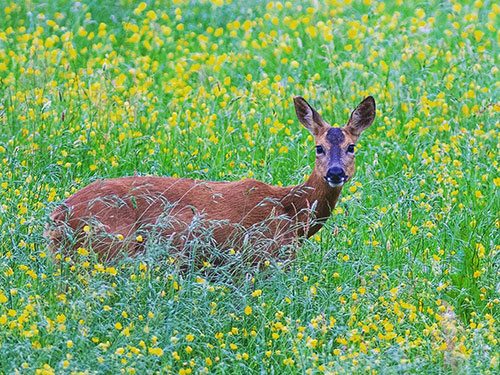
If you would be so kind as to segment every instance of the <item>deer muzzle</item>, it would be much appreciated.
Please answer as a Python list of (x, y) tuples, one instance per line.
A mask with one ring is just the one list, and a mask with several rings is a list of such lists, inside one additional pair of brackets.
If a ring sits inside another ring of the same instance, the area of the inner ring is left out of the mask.
[(339, 167), (331, 167), (327, 172), (325, 179), (331, 187), (336, 187), (341, 186), (347, 181), (348, 177), (343, 169)]

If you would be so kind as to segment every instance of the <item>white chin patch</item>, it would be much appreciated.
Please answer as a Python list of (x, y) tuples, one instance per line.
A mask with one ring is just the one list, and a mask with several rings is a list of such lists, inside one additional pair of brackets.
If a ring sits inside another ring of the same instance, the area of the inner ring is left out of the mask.
[(339, 187), (343, 186), (344, 182), (336, 183), (330, 182), (332, 181), (327, 181), (330, 187), (335, 188), (335, 187)]
[(333, 182), (332, 180), (325, 177), (325, 179), (329, 185), (330, 187), (334, 188), (338, 187), (342, 187), (344, 184), (348, 179), (348, 177), (346, 176), (343, 178), (342, 178), (340, 182)]

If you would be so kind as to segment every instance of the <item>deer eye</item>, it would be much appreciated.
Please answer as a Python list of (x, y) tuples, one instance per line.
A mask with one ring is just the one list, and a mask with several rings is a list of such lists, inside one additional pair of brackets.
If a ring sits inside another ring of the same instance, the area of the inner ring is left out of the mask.
[(324, 149), (321, 145), (317, 145), (319, 146), (316, 146), (316, 152), (318, 155), (323, 154), (325, 153)]
[(347, 147), (347, 152), (350, 153), (354, 153), (354, 148), (355, 148), (354, 144), (352, 144)]

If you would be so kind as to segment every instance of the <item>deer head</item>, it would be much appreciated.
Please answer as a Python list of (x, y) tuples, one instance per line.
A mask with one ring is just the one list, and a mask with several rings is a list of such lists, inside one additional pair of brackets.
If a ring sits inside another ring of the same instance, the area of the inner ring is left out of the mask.
[(311, 133), (314, 138), (316, 146), (316, 155), (315, 172), (324, 177), (324, 182), (333, 188), (342, 186), (348, 180), (353, 176), (355, 169), (355, 146), (360, 134), (372, 124), (375, 116), (376, 110), (375, 102), (373, 97), (369, 96), (362, 101), (355, 109), (352, 113), (346, 125), (340, 128), (333, 127), (323, 120), (316, 110), (310, 106), (304, 98), (295, 96), (294, 101), (296, 113), (299, 120)]

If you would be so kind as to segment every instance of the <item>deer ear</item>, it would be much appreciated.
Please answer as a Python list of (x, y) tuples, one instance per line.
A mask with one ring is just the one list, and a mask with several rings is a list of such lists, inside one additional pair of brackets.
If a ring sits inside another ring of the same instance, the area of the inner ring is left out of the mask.
[(296, 114), (299, 120), (313, 135), (317, 135), (326, 128), (327, 124), (323, 120), (319, 114), (310, 106), (304, 98), (300, 97), (295, 97), (294, 102)]
[(368, 96), (358, 105), (352, 113), (348, 122), (344, 129), (356, 137), (359, 137), (360, 134), (372, 124), (374, 120), (376, 112), (376, 107), (374, 98), (372, 96)]

